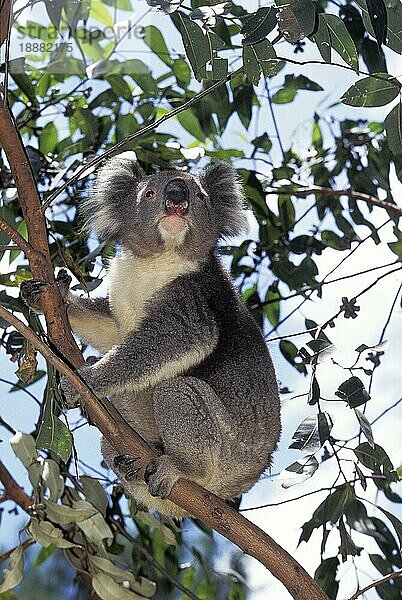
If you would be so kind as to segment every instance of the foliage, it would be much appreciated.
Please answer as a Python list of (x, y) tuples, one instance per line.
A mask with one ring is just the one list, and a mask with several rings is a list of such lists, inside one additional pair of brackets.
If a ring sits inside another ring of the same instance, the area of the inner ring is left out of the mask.
[[(254, 237), (221, 248), (247, 304), (268, 337), (288, 319), (287, 299), (300, 299), (296, 309), (321, 296), (330, 280), (319, 271), (319, 257), (332, 251), (352, 253), (369, 239), (383, 245), (381, 227), (393, 224), (396, 241), (389, 242), (389, 269), (353, 298), (343, 297), (338, 311), (320, 325), (306, 318), (302, 345), (285, 338), (279, 341), (279, 352), (298, 373), (309, 378), (307, 401), (318, 412), (300, 422), (290, 447), (304, 454), (280, 474), (286, 489), (313, 476), (330, 457), (343, 465), (345, 448), (353, 457), (353, 472), (342, 481), (343, 468), (328, 494), (303, 525), (299, 542), (308, 542), (315, 529), (322, 531), (321, 562), (314, 576), (331, 599), (337, 597), (339, 563), (364, 552), (353, 539), (356, 532), (372, 537), (379, 550), (368, 557), (382, 576), (401, 568), (402, 525), (395, 514), (380, 507), (383, 517), (371, 516), (371, 508), (356, 490), (374, 486), (391, 504), (402, 502), (394, 487), (399, 475), (385, 449), (374, 440), (371, 424), (365, 415), (373, 373), (380, 365), (385, 346), (360, 344), (339, 388), (333, 390), (331, 402), (344, 403), (345, 419), (356, 419), (358, 445), (351, 439), (343, 443), (333, 437), (329, 402), (322, 397), (317, 367), (334, 354), (330, 331), (340, 319), (356, 319), (366, 291), (400, 268), (402, 238), (391, 181), (392, 172), (402, 179), (401, 84), (387, 69), (388, 57), (402, 52), (402, 5), (396, 0), (346, 0), (342, 5), (320, 0), (277, 0), (275, 5), (253, 11), (232, 2), (201, 1), (147, 0), (149, 6), (161, 8), (167, 26), (141, 25), (147, 14), (128, 24), (127, 33), (118, 32), (115, 23), (141, 8), (129, 0), (90, 0), (78, 3), (46, 2), (38, 22), (16, 13), (8, 66), (9, 100), (47, 211), (50, 249), (55, 268), (67, 267), (78, 280), (75, 289), (93, 291), (100, 285), (108, 258), (115, 249), (81, 237), (76, 201), (91, 186), (92, 159), (132, 136), (123, 147), (134, 151), (147, 174), (159, 168), (193, 168), (209, 160), (234, 161), (258, 230)], [(27, 535), (42, 546), (36, 564), (48, 560), (60, 548), (74, 568), (90, 572), (99, 598), (172, 598), (178, 581), (200, 598), (245, 599), (246, 589), (241, 564), (233, 554), (233, 570), (217, 574), (213, 567), (214, 542), (210, 530), (196, 530), (205, 550), (191, 549), (191, 565), (181, 568), (182, 531), (176, 523), (155, 517), (129, 502), (128, 515), (118, 484), (108, 496), (100, 483), (90, 476), (75, 477), (72, 436), (60, 413), (58, 375), (49, 365), (38, 371), (34, 350), (13, 330), (1, 321), (3, 350), (14, 361), (18, 356), (18, 390), (47, 377), (39, 424), (28, 434), (15, 434), (11, 445), (25, 468), (40, 508), (28, 524)], [(387, 107), (384, 122), (328, 114), (328, 109), (315, 113), (305, 151), (283, 144), (274, 114), (279, 105), (292, 104), (300, 94), (318, 94), (324, 88), (305, 74), (317, 57), (324, 70), (327, 63), (354, 75), (355, 80), (339, 99), (346, 107)], [(42, 335), (40, 320), (26, 311), (14, 291), (30, 275), (25, 256), (17, 249), (7, 249), (10, 239), (0, 230), (2, 266), (0, 299), (2, 306), (25, 315), (33, 329)], [(0, 154), (1, 217), (26, 239), (27, 233), (10, 167)], [(7, 599), (23, 577), (23, 553), (20, 545), (12, 554), (0, 590)], [(379, 597), (389, 600), (401, 597), (401, 578), (377, 586)], [(124, 58), (124, 39), (132, 34), (139, 51), (149, 58)], [(324, 557), (328, 536), (337, 531), (340, 546), (336, 556)], [(163, 129), (152, 125), (186, 102), (196, 100), (174, 116)], [(272, 115), (274, 135), (260, 126), (259, 115)], [(372, 207), (379, 198), (384, 222), (379, 227)], [(243, 142), (239, 144), (232, 133), (241, 123)], [(305, 52), (315, 59), (296, 60)], [(211, 88), (210, 92), (197, 100), (197, 93)]]

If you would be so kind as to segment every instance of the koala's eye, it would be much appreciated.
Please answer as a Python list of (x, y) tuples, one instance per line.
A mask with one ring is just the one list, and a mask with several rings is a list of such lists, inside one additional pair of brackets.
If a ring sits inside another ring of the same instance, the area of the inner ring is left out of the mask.
[(155, 197), (156, 193), (154, 190), (150, 189), (148, 190), (147, 190), (145, 194), (146, 198), (151, 198)]
[(201, 192), (197, 192), (199, 193), (196, 193), (196, 197), (201, 200), (204, 200), (204, 196)]

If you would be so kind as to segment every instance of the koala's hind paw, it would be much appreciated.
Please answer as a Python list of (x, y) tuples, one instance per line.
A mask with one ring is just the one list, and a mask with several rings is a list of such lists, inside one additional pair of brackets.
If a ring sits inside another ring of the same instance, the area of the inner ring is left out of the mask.
[(20, 296), (23, 302), (31, 309), (37, 312), (41, 312), (41, 308), (40, 293), (43, 288), (49, 284), (44, 281), (36, 279), (32, 279), (25, 281), (21, 282), (20, 287)]
[(149, 489), (149, 493), (153, 496), (158, 496), (162, 499), (168, 498), (173, 486), (182, 475), (172, 462), (168, 455), (163, 455), (150, 461), (145, 470), (144, 477)]
[(113, 462), (114, 467), (121, 473), (122, 473), (127, 481), (131, 481), (137, 478), (140, 468), (135, 468), (134, 465), (139, 460), (139, 457), (135, 457), (128, 455), (118, 455), (114, 457)]

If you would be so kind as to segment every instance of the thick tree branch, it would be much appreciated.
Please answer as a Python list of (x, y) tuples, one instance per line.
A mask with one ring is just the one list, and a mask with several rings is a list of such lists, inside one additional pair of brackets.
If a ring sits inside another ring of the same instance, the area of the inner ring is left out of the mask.
[(372, 588), (377, 587), (383, 583), (396, 578), (402, 576), (402, 568), (389, 574), (378, 580), (372, 582), (372, 583), (361, 589), (359, 589), (347, 600), (355, 600)]
[(14, 479), (11, 474), (0, 460), (0, 480), (4, 487), (7, 498), (12, 500), (25, 511), (29, 513), (32, 506), (33, 502), (32, 498), (26, 494), (24, 490), (20, 487)]
[(42, 213), (40, 200), (32, 170), (21, 139), (17, 130), (12, 113), (6, 105), (5, 107), (0, 107), (0, 143), (6, 154), (18, 191), (19, 200), (27, 227), (29, 238), (29, 248), (24, 244), (33, 277), (45, 281), (50, 284), (44, 287), (41, 298), (48, 330), (49, 337), (58, 350), (76, 366), (82, 365), (82, 357), (69, 328), (66, 312), (55, 278), (49, 250), (46, 228)]
[(8, 37), (9, 22), (10, 20), (12, 5), (12, 0), (4, 0), (0, 12), (0, 46), (5, 42)]
[(271, 195), (285, 195), (306, 196), (314, 194), (333, 196), (347, 196), (354, 199), (363, 201), (370, 205), (380, 207), (398, 216), (402, 216), (402, 208), (389, 202), (383, 201), (373, 196), (360, 192), (349, 189), (345, 190), (334, 190), (334, 189), (317, 186), (301, 187), (289, 187), (287, 186), (282, 188), (266, 190), (265, 193)]
[[(300, 600), (328, 600), (326, 595), (297, 561), (274, 541), (271, 537), (230, 507), (221, 499), (193, 482), (181, 479), (174, 486), (169, 499), (194, 516), (200, 519), (237, 545), (245, 552), (256, 558), (269, 569), (271, 573), (283, 583), (293, 598)], [(85, 400), (86, 409), (91, 420), (101, 431), (119, 454), (131, 454), (140, 455), (143, 468), (154, 455), (143, 439), (124, 422), (118, 413), (107, 400), (99, 400), (79, 377), (38, 338), (35, 333), (16, 317), (0, 306), (0, 316), (12, 325), (38, 349), (49, 362), (70, 380)]]

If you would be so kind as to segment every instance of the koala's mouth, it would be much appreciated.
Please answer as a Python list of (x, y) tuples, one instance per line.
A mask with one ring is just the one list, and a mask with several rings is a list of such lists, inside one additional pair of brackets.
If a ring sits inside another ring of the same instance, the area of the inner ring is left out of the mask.
[(168, 216), (176, 215), (180, 217), (184, 216), (188, 211), (189, 207), (189, 203), (187, 199), (181, 199), (165, 198), (165, 211)]

